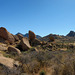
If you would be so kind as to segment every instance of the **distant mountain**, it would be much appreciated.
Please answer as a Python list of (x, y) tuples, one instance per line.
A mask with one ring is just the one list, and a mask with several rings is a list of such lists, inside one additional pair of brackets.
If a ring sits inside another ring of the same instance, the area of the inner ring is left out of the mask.
[[(28, 33), (24, 34), (20, 33), (15, 34), (17, 35), (20, 34), (24, 36), (25, 37), (29, 37), (29, 34)], [(36, 36), (37, 39), (41, 38), (41, 36), (37, 35)]]
[[(38, 35), (36, 35), (36, 38), (42, 41), (49, 41), (49, 37), (52, 36), (54, 37), (56, 42), (75, 42), (75, 32), (74, 31), (70, 31), (66, 36), (53, 34), (50, 34), (46, 36), (42, 37)], [(19, 34), (23, 35), (25, 37), (29, 37), (28, 33), (24, 34), (20, 33), (18, 33), (15, 35)]]
[(45, 41), (49, 41), (49, 37), (52, 36), (58, 41), (59, 41), (59, 40), (63, 42), (64, 41), (75, 41), (75, 32), (74, 31), (70, 31), (66, 36), (53, 34), (50, 34), (41, 38), (40, 39), (40, 40)]
[(24, 34), (18, 32), (16, 35), (20, 34), (24, 36)]
[(45, 36), (39, 39), (42, 41), (49, 41), (49, 37), (52, 36), (56, 39), (61, 39), (65, 36), (62, 36), (54, 34), (50, 34), (46, 36)]
[(66, 36), (73, 37), (75, 36), (75, 32), (74, 31), (70, 31)]

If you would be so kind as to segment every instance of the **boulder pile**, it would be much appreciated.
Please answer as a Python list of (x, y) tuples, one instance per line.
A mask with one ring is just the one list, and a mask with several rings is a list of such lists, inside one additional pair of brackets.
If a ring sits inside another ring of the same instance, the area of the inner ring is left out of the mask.
[(1, 37), (6, 40), (8, 40), (10, 44), (14, 43), (15, 40), (11, 33), (10, 33), (3, 27), (1, 27), (0, 30), (0, 37)]
[(42, 44), (42, 42), (36, 38), (36, 36), (34, 32), (30, 31), (29, 32), (29, 40), (31, 45), (34, 46)]
[(29, 31), (29, 40), (31, 40), (31, 41), (35, 39), (36, 37), (35, 33), (31, 31)]
[(21, 45), (22, 50), (27, 50), (31, 48), (30, 43), (29, 45), (29, 40), (25, 37), (23, 38), (22, 39), (20, 43), (20, 47)]
[[(7, 29), (3, 27), (1, 27), (0, 30), (0, 38), (4, 39), (6, 41), (11, 45), (15, 45), (13, 44), (18, 45), (19, 45), (20, 49), (20, 50), (19, 50), (15, 48), (17, 46), (14, 47), (8, 47), (8, 51), (11, 53), (12, 52), (13, 53), (14, 52), (18, 54), (22, 53), (21, 52), (20, 53), (21, 49), (24, 51), (26, 51), (32, 47), (30, 46), (34, 46), (42, 44), (41, 43), (41, 41), (37, 39), (35, 33), (31, 31), (29, 31), (29, 38), (25, 37), (24, 36), (20, 34), (14, 35), (7, 31)], [(17, 41), (19, 42), (16, 42)], [(17, 47), (17, 48), (18, 48), (19, 47)], [(4, 48), (4, 50), (5, 50), (5, 49)]]
[(20, 55), (21, 54), (20, 50), (14, 47), (10, 46), (8, 48), (8, 52), (12, 54), (15, 54)]

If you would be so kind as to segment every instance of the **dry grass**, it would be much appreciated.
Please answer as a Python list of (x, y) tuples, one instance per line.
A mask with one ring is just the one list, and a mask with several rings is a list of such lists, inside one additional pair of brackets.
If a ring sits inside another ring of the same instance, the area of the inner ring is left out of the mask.
[(75, 58), (75, 51), (74, 50), (70, 51), (72, 50), (69, 50), (65, 51), (42, 51), (38, 52), (34, 51), (31, 52), (31, 51), (27, 53), (23, 53), (17, 60), (19, 60), (22, 65), (21, 66), (23, 74), (25, 71), (27, 73), (36, 75), (36, 74), (40, 75), (38, 74), (42, 71), (39, 71), (43, 68), (45, 71), (47, 75), (49, 74), (47, 73), (51, 73), (51, 75), (75, 75), (75, 60), (74, 62)]

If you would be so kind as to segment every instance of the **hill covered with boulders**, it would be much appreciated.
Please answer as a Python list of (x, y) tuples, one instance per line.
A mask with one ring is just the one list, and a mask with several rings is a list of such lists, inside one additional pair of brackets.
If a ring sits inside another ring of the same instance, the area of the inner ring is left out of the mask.
[[(2, 27), (0, 29), (0, 75), (75, 75), (75, 45), (74, 41), (75, 43), (75, 38), (73, 37), (71, 37), (67, 35), (68, 36), (63, 36), (54, 34), (50, 34), (44, 37), (40, 37), (40, 36), (35, 34), (34, 32), (30, 30), (26, 35), (24, 35), (20, 33), (19, 33), (15, 35), (11, 34), (6, 28)], [(70, 33), (71, 35), (71, 32)]]

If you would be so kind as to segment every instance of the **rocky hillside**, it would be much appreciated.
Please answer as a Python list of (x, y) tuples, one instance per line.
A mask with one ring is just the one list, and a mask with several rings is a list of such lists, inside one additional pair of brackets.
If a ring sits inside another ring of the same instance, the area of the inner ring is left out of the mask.
[(74, 31), (70, 31), (66, 36), (73, 37), (75, 37), (75, 32)]
[[(67, 42), (68, 43), (69, 42), (74, 43), (75, 41), (75, 37), (73, 36), (68, 35), (66, 36), (53, 34), (50, 34), (41, 38), (39, 38), (39, 40), (44, 41), (49, 41), (49, 37), (53, 36), (54, 37), (56, 42)], [(70, 34), (71, 34), (71, 33), (70, 32)]]
[(52, 34), (46, 36), (42, 38), (37, 39), (37, 35), (32, 31), (30, 31), (24, 36), (23, 34), (19, 33), (16, 35), (11, 34), (6, 28), (2, 27), (0, 29), (0, 75), (75, 75), (75, 42), (74, 44), (75, 38), (73, 37), (63, 36)]

